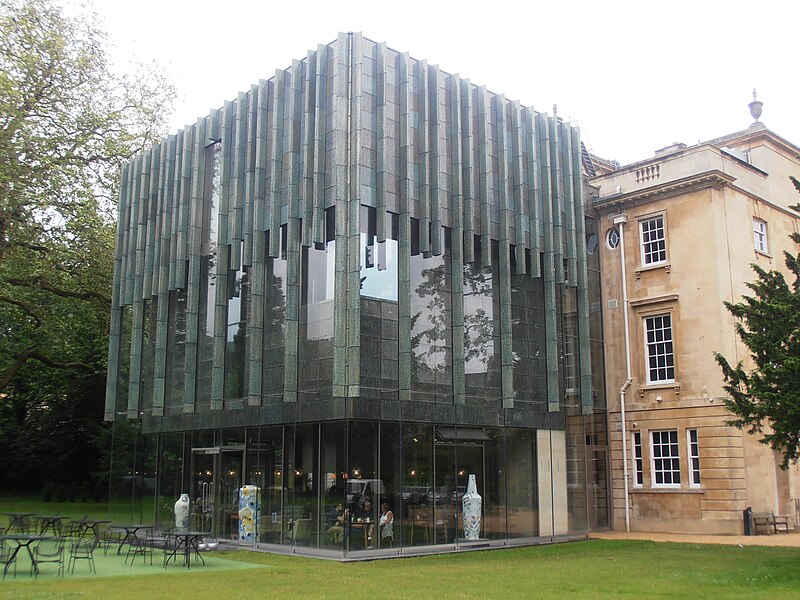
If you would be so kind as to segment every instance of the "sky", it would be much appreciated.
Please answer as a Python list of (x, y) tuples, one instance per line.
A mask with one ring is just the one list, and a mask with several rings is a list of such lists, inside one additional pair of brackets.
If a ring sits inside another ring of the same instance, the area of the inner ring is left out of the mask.
[(461, 76), (532, 108), (552, 114), (554, 103), (560, 116), (581, 128), (582, 139), (594, 154), (626, 164), (652, 157), (654, 151), (679, 141), (689, 145), (745, 129), (753, 122), (748, 109), (754, 87), (764, 105), (761, 120), (770, 130), (800, 146), (800, 65), (796, 29), (800, 20), (800, 2), (793, 0), (751, 2), (702, 0), (580, 2), (575, 0), (513, 2), (426, 0), (319, 1), (169, 0), (93, 0), (114, 45), (113, 55), (120, 70), (132, 59), (145, 62), (156, 59), (179, 92), (170, 128), (175, 131), (274, 73), (305, 57), (308, 50), (336, 39), (338, 32), (361, 31), (366, 37)]

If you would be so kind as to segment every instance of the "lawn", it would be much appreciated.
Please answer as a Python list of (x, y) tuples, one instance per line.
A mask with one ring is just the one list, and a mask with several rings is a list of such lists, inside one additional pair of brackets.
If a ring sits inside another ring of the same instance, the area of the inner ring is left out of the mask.
[[(628, 540), (589, 540), (555, 545), (354, 563), (345, 563), (244, 551), (207, 553), (208, 565), (189, 570), (179, 567), (161, 568), (156, 554), (155, 566), (128, 566), (112, 550), (107, 558), (98, 550), (97, 575), (89, 575), (86, 564), (79, 564), (75, 574), (59, 580), (49, 564), (37, 580), (31, 580), (22, 561), (17, 579), (10, 576), (0, 583), (0, 598), (143, 598), (149, 600), (182, 597), (215, 598), (485, 598), (680, 598), (749, 599), (800, 598), (800, 548), (662, 543)], [(132, 521), (130, 511), (120, 506), (90, 503), (44, 503), (32, 498), (0, 497), (0, 512), (25, 510)]]
[[(217, 555), (212, 568), (171, 568), (149, 567), (151, 575), (140, 570), (136, 575), (71, 577), (63, 580), (45, 574), (34, 582), (23, 576), (0, 583), (0, 598), (144, 598), (149, 599), (185, 597), (224, 598), (504, 598), (743, 598), (800, 598), (800, 550), (794, 548), (724, 546), (612, 540), (591, 540), (555, 545), (346, 564), (322, 560), (240, 551)], [(240, 568), (224, 559), (249, 563), (250, 568)]]

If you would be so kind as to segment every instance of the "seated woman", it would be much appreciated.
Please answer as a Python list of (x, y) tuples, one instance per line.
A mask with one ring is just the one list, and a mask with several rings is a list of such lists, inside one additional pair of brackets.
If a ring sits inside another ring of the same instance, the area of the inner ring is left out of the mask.
[(394, 539), (393, 534), (393, 514), (389, 507), (385, 502), (381, 504), (381, 514), (379, 519), (380, 537), (380, 543), (382, 544), (386, 543), (389, 547), (393, 546)]

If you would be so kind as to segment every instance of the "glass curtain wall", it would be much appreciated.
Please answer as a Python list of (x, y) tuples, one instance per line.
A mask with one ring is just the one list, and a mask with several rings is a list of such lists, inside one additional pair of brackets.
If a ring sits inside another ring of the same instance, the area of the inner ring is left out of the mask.
[(221, 166), (222, 144), (218, 142), (206, 147), (202, 234), (200, 289), (198, 313), (197, 373), (195, 399), (197, 407), (202, 410), (210, 408), (211, 400), (211, 377), (213, 358), (213, 346), (216, 288), (218, 265), (217, 238), (218, 234), (218, 219)]
[[(598, 481), (605, 480), (602, 424), (580, 414), (575, 290), (558, 291), (559, 379), (566, 402), (561, 411), (548, 412), (543, 279), (517, 274), (512, 251), (511, 298), (515, 408), (504, 411), (506, 422), (493, 426), (455, 426), (452, 405), (452, 308), (449, 231), (443, 230), (443, 255), (438, 257), (420, 250), (418, 222), (412, 221), (411, 275), (413, 405), (434, 404), (429, 411), (404, 406), (395, 421), (298, 422), (302, 401), (288, 409), (282, 401), (287, 272), (286, 227), (281, 230), (280, 256), (265, 261), (264, 404), (254, 412), (262, 423), (276, 418), (276, 405), (288, 424), (202, 430), (204, 415), (193, 416), (195, 431), (143, 436), (129, 420), (115, 423), (115, 459), (121, 460), (112, 472), (114, 495), (125, 502), (130, 520), (155, 521), (165, 526), (174, 524), (172, 506), (182, 492), (191, 494), (192, 525), (222, 539), (240, 539), (239, 491), (244, 484), (260, 488), (261, 511), (253, 541), (352, 553), (431, 545), (456, 546), (464, 544), (462, 500), (471, 474), (483, 499), (481, 539), (489, 542), (557, 535), (566, 532), (559, 523), (568, 509), (568, 531), (584, 531), (606, 494)], [(397, 216), (387, 214), (387, 240), (378, 244), (375, 210), (362, 206), (362, 382), (365, 395), (379, 401), (394, 399), (397, 391), (397, 280)], [(492, 265), (464, 265), (464, 343), (467, 406), (500, 402), (499, 246), (493, 242)], [(300, 390), (308, 395), (331, 387), (325, 364), (332, 335), (333, 259), (333, 215), (330, 211), (325, 248), (309, 248), (301, 256)], [(182, 381), (181, 351), (185, 332), (185, 292), (170, 294), (167, 382)], [(247, 273), (243, 270), (234, 274), (227, 317), (235, 340), (246, 318)], [(395, 515), (390, 535), (380, 525), (383, 504)], [(168, 386), (168, 407), (178, 408), (181, 389)], [(563, 484), (550, 466), (562, 460), (566, 467)], [(589, 475), (599, 483), (591, 489), (598, 500), (591, 499), (584, 482)], [(527, 411), (538, 429), (514, 421)], [(230, 392), (230, 368), (226, 368), (226, 398), (236, 396)], [(476, 239), (475, 257), (481, 256), (480, 242)], [(236, 349), (226, 351), (226, 367)], [(588, 443), (600, 450), (584, 451)]]
[(450, 230), (442, 227), (443, 254), (438, 256), (421, 249), (421, 234), (430, 240), (430, 231), (423, 231), (420, 227), (420, 220), (411, 218), (411, 257), (410, 262), (411, 296), (412, 398), (425, 402), (443, 402), (452, 404), (453, 385), (452, 380), (452, 297), (450, 238)]
[[(287, 228), (284, 224), (280, 229), (280, 250), (278, 258), (269, 257), (266, 250), (265, 273), (263, 351), (262, 358), (262, 392), (265, 402), (281, 402), (283, 398), (284, 383), (286, 316), (287, 272)], [(271, 232), (266, 233), (266, 248), (269, 249)]]
[(302, 248), (300, 321), (299, 330), (298, 359), (298, 400), (330, 400), (332, 396), (333, 372), (333, 312), (335, 260), (335, 221), (334, 208), (326, 209), (326, 239), (323, 249), (314, 246)]
[(224, 400), (241, 400), (245, 394), (245, 386), (248, 364), (246, 350), (247, 338), (246, 340), (247, 322), (249, 315), (249, 297), (250, 279), (249, 268), (244, 266), (233, 270), (229, 264), (228, 277), (228, 291), (224, 381)]
[(187, 296), (185, 288), (177, 290), (170, 290), (169, 295), (170, 308), (169, 312), (166, 359), (165, 404), (165, 414), (180, 414), (182, 410), (184, 390), (185, 353), (187, 318)]
[[(551, 473), (546, 473), (544, 478), (540, 477), (538, 465), (551, 465), (552, 461), (549, 430), (553, 425), (547, 404), (546, 346), (543, 279), (531, 277), (532, 261), (540, 258), (525, 251), (526, 274), (518, 274), (515, 253), (511, 252), (511, 312), (512, 322), (513, 384), (516, 395), (514, 403), (516, 409), (529, 411), (534, 422), (545, 425), (536, 430), (508, 428), (506, 437), (507, 475), (504, 482), (507, 490), (507, 515), (510, 538), (523, 538), (548, 534), (552, 529), (551, 520), (547, 518), (552, 512), (552, 503), (548, 483)], [(547, 491), (546, 495), (539, 494), (542, 487)], [(542, 528), (542, 520), (547, 520), (548, 524)]]
[(381, 217), (386, 219), (386, 240), (380, 243), (377, 238), (376, 208), (361, 206), (360, 259), (361, 273), (361, 389), (364, 396), (383, 399), (396, 398), (398, 386), (398, 240), (399, 220), (397, 214), (387, 213)]
[(491, 264), (487, 265), (480, 264), (481, 244), (479, 236), (474, 236), (474, 254), (476, 262), (464, 264), (463, 290), (464, 322), (465, 395), (480, 402), (487, 400), (498, 400), (501, 395), (501, 378), (498, 267), (498, 244), (493, 242)]
[(143, 321), (142, 354), (140, 374), (140, 388), (139, 411), (149, 413), (153, 406), (153, 388), (156, 345), (156, 328), (158, 309), (158, 297), (154, 297), (144, 301), (143, 314)]

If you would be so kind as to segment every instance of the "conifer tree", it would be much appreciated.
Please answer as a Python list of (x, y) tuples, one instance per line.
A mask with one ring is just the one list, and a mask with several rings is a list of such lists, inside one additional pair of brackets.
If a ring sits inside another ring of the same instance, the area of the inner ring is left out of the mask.
[[(734, 367), (718, 352), (715, 357), (722, 370), (725, 382), (724, 388), (729, 395), (725, 402), (726, 407), (735, 417), (728, 423), (751, 434), (762, 436), (761, 442), (782, 453), (783, 457), (782, 467), (786, 468), (800, 459), (800, 253), (784, 252), (786, 265), (793, 280), (790, 284), (781, 272), (774, 270), (767, 271), (756, 265), (752, 266), (757, 276), (755, 281), (746, 284), (753, 294), (746, 295), (737, 303), (725, 303), (726, 308), (736, 319), (736, 333), (749, 350), (753, 368), (747, 370), (741, 361)], [(800, 247), (800, 234), (794, 232), (790, 237)], [(800, 180), (791, 177), (794, 186), (800, 193)], [(799, 204), (790, 207), (800, 213)]]

